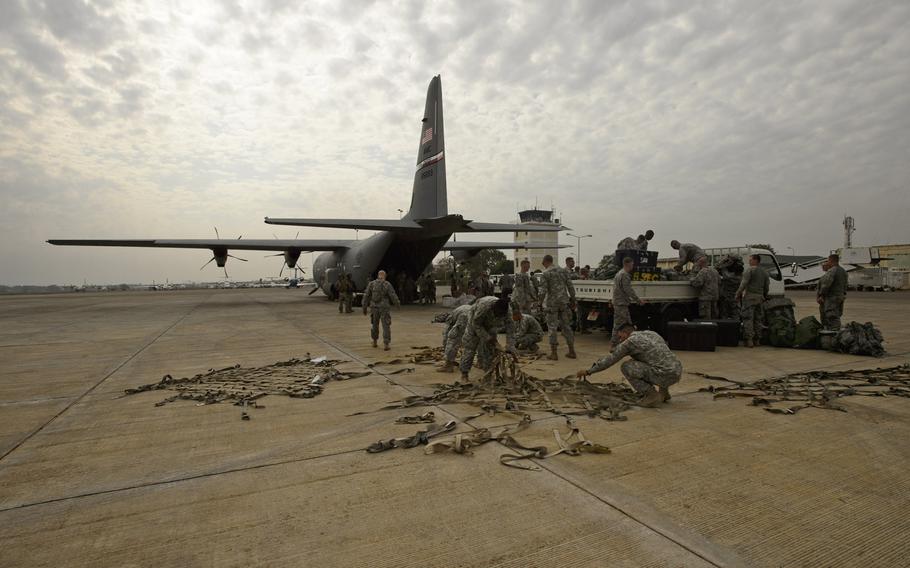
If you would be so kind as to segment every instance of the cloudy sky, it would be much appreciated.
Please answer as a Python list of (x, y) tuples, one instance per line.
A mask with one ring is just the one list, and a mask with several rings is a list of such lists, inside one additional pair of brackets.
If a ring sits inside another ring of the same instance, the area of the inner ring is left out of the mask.
[[(782, 252), (822, 253), (841, 244), (843, 214), (855, 216), (858, 243), (910, 242), (910, 7), (907, 1), (735, 2), (620, 1), (562, 2), (326, 2), (0, 0), (0, 284), (217, 279), (214, 263), (200, 273), (207, 251), (51, 247), (47, 238), (207, 238), (217, 225), (222, 236), (294, 237), (296, 228), (264, 226), (263, 216), (394, 217), (408, 204), (426, 87), (433, 75), (442, 74), (446, 121), (449, 210), (481, 221), (512, 221), (518, 206), (554, 204), (567, 226), (596, 236), (583, 242), (583, 262), (592, 263), (623, 237), (654, 227), (662, 255), (673, 238), (712, 247), (769, 241)], [(249, 263), (228, 262), (233, 279), (277, 275), (279, 259), (246, 252)], [(303, 229), (300, 238), (353, 238), (353, 231)]]

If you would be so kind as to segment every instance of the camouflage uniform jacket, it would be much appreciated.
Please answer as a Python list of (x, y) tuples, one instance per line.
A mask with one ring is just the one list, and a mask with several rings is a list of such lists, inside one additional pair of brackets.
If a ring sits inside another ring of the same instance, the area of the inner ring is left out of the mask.
[(744, 270), (739, 288), (738, 287), (737, 294), (746, 294), (759, 295), (763, 297), (767, 297), (769, 292), (770, 283), (770, 279), (766, 270), (760, 266), (749, 266)]
[(847, 275), (845, 270), (837, 264), (828, 270), (819, 282), (818, 294), (825, 298), (842, 298), (846, 296), (847, 280)]
[(541, 274), (540, 283), (538, 294), (541, 304), (543, 304), (549, 309), (560, 307), (575, 302), (575, 291), (573, 283), (564, 269), (555, 266), (551, 266)]
[(522, 337), (529, 334), (533, 334), (543, 338), (543, 330), (539, 322), (531, 315), (524, 313), (523, 312), (521, 321), (514, 323), (514, 333), (516, 337)]
[(534, 280), (529, 273), (519, 273), (515, 275), (513, 292), (512, 297), (512, 301), (520, 304), (528, 302), (537, 302), (537, 291)]
[(507, 289), (514, 289), (515, 282), (514, 284), (515, 279), (513, 275), (509, 274), (504, 274), (499, 280), (499, 285), (501, 290), (503, 291)]
[(446, 338), (450, 330), (454, 328), (464, 330), (469, 319), (472, 306), (469, 304), (465, 304), (457, 307), (451, 312), (447, 321), (443, 337)]
[(690, 262), (695, 263), (699, 258), (707, 256), (706, 255), (703, 250), (697, 245), (690, 243), (684, 243), (680, 245), (679, 252), (679, 261), (678, 266), (684, 266)]
[(638, 250), (639, 248), (637, 240), (630, 237), (626, 237), (620, 241), (616, 246), (616, 250)]
[(632, 287), (631, 275), (624, 270), (620, 270), (614, 278), (613, 293), (613, 306), (628, 306), (633, 303), (637, 304), (640, 300)]
[(390, 309), (391, 305), (400, 305), (399, 299), (391, 283), (387, 281), (377, 279), (370, 282), (367, 287), (363, 299), (363, 307), (369, 306), (373, 309)]
[(720, 274), (713, 267), (708, 266), (698, 272), (697, 275), (689, 282), (692, 286), (699, 290), (699, 300), (706, 301), (716, 301), (719, 297)]
[(816, 290), (818, 297), (823, 297), (829, 288), (831, 283), (832, 271), (829, 269), (822, 274), (817, 283)]
[(627, 356), (650, 366), (658, 375), (672, 375), (679, 376), (682, 371), (682, 364), (669, 348), (663, 338), (654, 331), (636, 331), (614, 349), (612, 353), (594, 363), (587, 372), (591, 374), (605, 370)]
[(337, 289), (340, 294), (347, 294), (353, 292), (353, 285), (349, 279), (345, 275), (338, 280), (337, 285)]
[(495, 296), (486, 296), (476, 300), (470, 307), (465, 334), (472, 330), (481, 342), (492, 341), (500, 327), (505, 327), (507, 338), (507, 342), (510, 344), (513, 336), (513, 329), (510, 314), (505, 317), (498, 317), (493, 310), (493, 306), (500, 300)]

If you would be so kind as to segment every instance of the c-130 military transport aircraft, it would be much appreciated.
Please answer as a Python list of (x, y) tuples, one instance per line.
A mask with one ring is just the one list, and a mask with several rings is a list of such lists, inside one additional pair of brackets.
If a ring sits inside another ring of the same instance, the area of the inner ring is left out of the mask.
[(467, 260), (484, 249), (536, 249), (555, 248), (551, 243), (448, 242), (453, 234), (469, 232), (545, 232), (560, 231), (566, 227), (476, 222), (464, 219), (461, 215), (448, 213), (446, 186), (441, 76), (434, 76), (429, 85), (424, 116), (421, 123), (419, 148), (410, 209), (400, 220), (371, 219), (324, 219), (264, 218), (267, 224), (376, 230), (380, 232), (364, 240), (252, 239), (236, 239), (71, 240), (53, 239), (46, 242), (55, 245), (188, 248), (211, 249), (216, 266), (224, 268), (231, 250), (279, 251), (288, 267), (295, 268), (302, 252), (327, 251), (315, 260), (313, 274), (318, 287), (328, 294), (342, 272), (351, 274), (357, 291), (363, 291), (371, 278), (381, 269), (387, 271), (390, 282), (396, 282), (400, 273), (414, 280), (424, 271), (440, 251), (450, 251), (457, 260)]

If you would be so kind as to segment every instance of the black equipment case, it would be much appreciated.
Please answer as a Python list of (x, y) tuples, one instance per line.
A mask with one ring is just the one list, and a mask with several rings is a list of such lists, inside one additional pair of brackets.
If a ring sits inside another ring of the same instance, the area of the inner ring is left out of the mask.
[(675, 321), (667, 323), (667, 336), (669, 347), (674, 350), (701, 351), (715, 351), (716, 347), (718, 331), (718, 324), (711, 322), (687, 322)]

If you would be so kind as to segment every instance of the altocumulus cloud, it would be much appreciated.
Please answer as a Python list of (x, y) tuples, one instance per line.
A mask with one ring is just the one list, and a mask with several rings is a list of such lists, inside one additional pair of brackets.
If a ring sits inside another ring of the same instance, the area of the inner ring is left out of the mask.
[[(841, 215), (857, 217), (861, 242), (906, 241), (910, 166), (910, 3), (863, 1), (762, 3), (600, 2), (196, 2), (173, 5), (157, 2), (7, 1), (0, 4), (0, 180), (3, 283), (198, 279), (205, 252), (52, 248), (42, 241), (52, 237), (207, 237), (216, 224), (224, 235), (270, 236), (275, 229), (261, 224), (263, 215), (394, 217), (408, 202), (418, 127), (426, 85), (433, 74), (442, 73), (445, 93), (450, 209), (485, 220), (513, 220), (516, 206), (555, 204), (568, 226), (596, 236), (585, 244), (585, 262), (593, 263), (622, 237), (653, 227), (663, 253), (672, 237), (709, 246), (761, 241), (817, 254), (839, 246)], [(278, 271), (272, 262), (251, 255), (251, 263), (232, 263), (232, 277), (252, 279)], [(345, 232), (304, 230), (300, 237), (348, 236)]]

